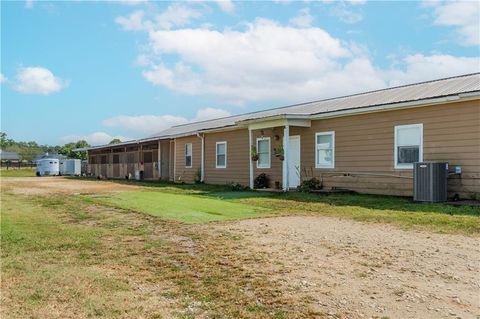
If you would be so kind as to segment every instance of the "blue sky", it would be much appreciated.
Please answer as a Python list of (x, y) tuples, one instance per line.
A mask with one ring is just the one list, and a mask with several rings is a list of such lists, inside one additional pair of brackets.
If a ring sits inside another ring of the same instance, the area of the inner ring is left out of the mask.
[(92, 144), (103, 144), (115, 137), (124, 139), (148, 136), (176, 124), (348, 94), (391, 86), (479, 71), (479, 2), (379, 2), (351, 1), (203, 2), (197, 1), (176, 3), (144, 1), (89, 2), (1, 1), (1, 129), (16, 140), (34, 140), (40, 143), (59, 144), (84, 138)]

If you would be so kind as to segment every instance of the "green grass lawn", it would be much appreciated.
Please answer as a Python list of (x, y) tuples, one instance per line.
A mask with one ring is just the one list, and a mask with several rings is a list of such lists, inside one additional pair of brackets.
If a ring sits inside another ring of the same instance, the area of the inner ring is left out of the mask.
[(36, 172), (35, 168), (19, 168), (21, 169), (13, 168), (9, 168), (8, 170), (4, 168), (0, 169), (0, 177), (34, 177)]
[(246, 191), (229, 191), (227, 186), (197, 185), (177, 185), (169, 183), (137, 183), (143, 186), (148, 186), (142, 190), (130, 192), (111, 194), (100, 197), (86, 197), (87, 200), (92, 200), (98, 203), (149, 214), (186, 223), (200, 223), (205, 222), (271, 216), (314, 215), (354, 219), (363, 222), (386, 223), (395, 225), (407, 229), (427, 230), (443, 233), (458, 233), (475, 236), (480, 234), (480, 207), (473, 207), (467, 206), (457, 207), (445, 204), (430, 204), (414, 203), (411, 199), (391, 196), (369, 195), (348, 195), (344, 194), (324, 195), (293, 192), (287, 193), (270, 193)]
[[(191, 194), (178, 194), (169, 192), (155, 191), (131, 191), (99, 196), (88, 197), (99, 203), (126, 209), (146, 213), (155, 216), (187, 223), (199, 223), (215, 221), (240, 219), (247, 218), (263, 217), (267, 216), (267, 208), (240, 203), (227, 200), (221, 198), (222, 192), (216, 197), (210, 196), (202, 196)], [(229, 194), (227, 193), (222, 195), (229, 197), (238, 197), (241, 192)]]

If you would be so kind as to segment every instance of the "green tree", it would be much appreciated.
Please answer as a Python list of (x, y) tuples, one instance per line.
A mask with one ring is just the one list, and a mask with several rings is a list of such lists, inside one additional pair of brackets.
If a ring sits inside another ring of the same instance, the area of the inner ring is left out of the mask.
[(63, 146), (59, 147), (58, 152), (60, 154), (62, 154), (70, 158), (75, 158), (83, 160), (85, 160), (87, 156), (85, 151), (74, 151), (74, 149), (83, 148), (89, 147), (90, 145), (84, 140), (78, 140), (80, 141), (68, 143)]
[(113, 140), (109, 142), (109, 145), (121, 143), (121, 140), (117, 138), (113, 139)]

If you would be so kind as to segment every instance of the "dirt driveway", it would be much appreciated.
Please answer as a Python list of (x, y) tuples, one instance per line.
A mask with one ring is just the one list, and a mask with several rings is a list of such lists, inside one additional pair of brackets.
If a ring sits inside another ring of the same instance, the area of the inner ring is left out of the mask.
[[(478, 238), (401, 230), (395, 227), (383, 224), (367, 224), (345, 219), (329, 217), (297, 216), (247, 220), (187, 226), (218, 234), (227, 232), (238, 235), (241, 241), (241, 247), (235, 254), (255, 254), (266, 256), (270, 280), (287, 295), (299, 300), (306, 301), (315, 309), (329, 318), (480, 318), (480, 247)], [(101, 181), (97, 182), (47, 177), (43, 178), (10, 178), (2, 180), (2, 186), (10, 186), (15, 193), (32, 195), (55, 193), (69, 194), (107, 192), (140, 189), (138, 186)]]
[(247, 220), (215, 227), (221, 230), (240, 235), (245, 242), (244, 249), (266, 254), (271, 262), (271, 276), (287, 293), (299, 298), (308, 298), (317, 310), (332, 318), (478, 318), (480, 311), (479, 307), (480, 291), (479, 271), (480, 251), (478, 239), (455, 235), (446, 235), (405, 231), (387, 225), (377, 224), (365, 224), (353, 221), (327, 217), (282, 217), (278, 218)]
[(72, 194), (97, 193), (101, 193), (117, 191), (123, 191), (139, 189), (139, 186), (115, 183), (106, 181), (80, 180), (59, 177), (20, 177), (16, 178), (2, 178), (1, 183), (2, 187), (12, 187), (14, 194), (33, 195), (39, 195), (55, 193)]

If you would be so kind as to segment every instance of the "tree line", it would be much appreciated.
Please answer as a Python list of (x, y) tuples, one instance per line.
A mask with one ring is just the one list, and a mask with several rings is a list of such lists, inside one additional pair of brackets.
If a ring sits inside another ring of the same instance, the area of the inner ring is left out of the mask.
[[(87, 147), (91, 146), (84, 140), (80, 140), (76, 142), (67, 143), (62, 146), (58, 145), (54, 146), (48, 145), (40, 145), (34, 141), (24, 142), (19, 142), (9, 138), (5, 132), (0, 132), (0, 149), (4, 151), (15, 152), (21, 156), (22, 160), (30, 161), (34, 160), (38, 156), (46, 153), (53, 154), (61, 154), (71, 158), (82, 159), (82, 160), (86, 159), (86, 152), (73, 151), (74, 149)], [(116, 144), (122, 142), (118, 139), (114, 139), (108, 144)]]

